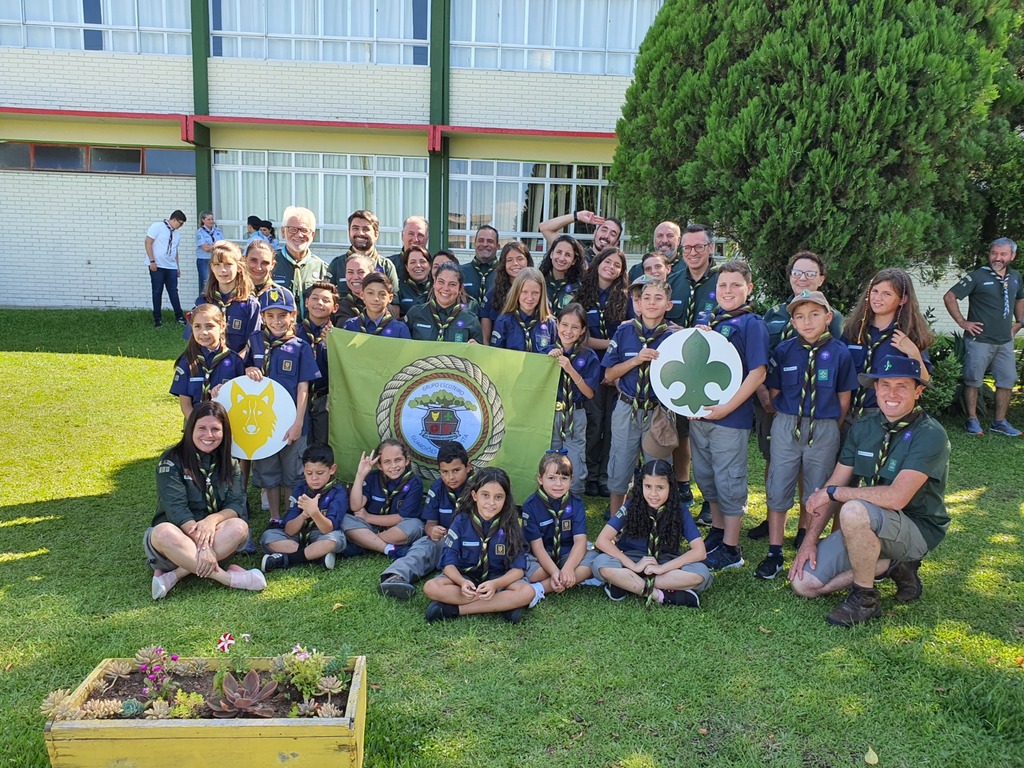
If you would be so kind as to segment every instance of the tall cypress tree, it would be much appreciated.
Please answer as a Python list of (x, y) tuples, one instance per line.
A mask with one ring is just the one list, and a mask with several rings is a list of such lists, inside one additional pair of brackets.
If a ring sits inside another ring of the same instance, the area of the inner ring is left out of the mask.
[(1008, 121), (994, 119), (989, 108), (999, 94), (995, 84), (1006, 67), (1005, 50), (1014, 19), (1010, 1), (836, 0), (668, 0), (644, 40), (617, 130), (620, 138), (612, 172), (632, 230), (644, 235), (662, 219), (711, 223), (718, 232), (735, 240), (757, 271), (759, 287), (775, 298), (789, 295), (785, 264), (798, 249), (819, 251), (830, 262), (829, 295), (846, 304), (877, 267), (916, 264), (938, 265), (975, 249), (987, 203), (977, 176), (995, 132), (1008, 133)]

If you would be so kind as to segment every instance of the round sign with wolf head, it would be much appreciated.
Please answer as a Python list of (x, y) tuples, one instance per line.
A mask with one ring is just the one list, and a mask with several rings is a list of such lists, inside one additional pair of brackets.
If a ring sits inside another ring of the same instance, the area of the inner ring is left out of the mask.
[(694, 328), (676, 331), (658, 346), (658, 358), (651, 363), (651, 383), (658, 400), (667, 408), (686, 417), (699, 417), (705, 414), (705, 407), (725, 403), (738, 391), (743, 379), (741, 360), (736, 349), (722, 333)]
[(289, 392), (279, 383), (265, 376), (259, 383), (245, 376), (240, 376), (222, 384), (216, 400), (226, 409), (232, 432), (232, 457), (239, 459), (250, 460), (266, 458), (277, 453), (286, 445), (285, 434), (295, 421), (296, 407)]
[(437, 478), (436, 458), (439, 444), (448, 441), (459, 442), (465, 447), (474, 466), (485, 466), (497, 452), (504, 434), (504, 413), (497, 390), (482, 369), (466, 359), (447, 355), (437, 355), (414, 361), (400, 370), (385, 387), (377, 413), (377, 426), (381, 440), (395, 435), (409, 445), (413, 462), (421, 475)]

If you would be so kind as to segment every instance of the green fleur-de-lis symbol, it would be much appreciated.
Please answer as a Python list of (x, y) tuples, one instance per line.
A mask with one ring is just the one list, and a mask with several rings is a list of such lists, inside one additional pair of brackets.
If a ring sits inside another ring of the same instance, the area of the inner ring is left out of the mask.
[(726, 363), (710, 359), (711, 347), (702, 333), (694, 331), (682, 345), (682, 362), (674, 361), (665, 364), (661, 371), (661, 384), (668, 389), (675, 383), (683, 383), (685, 390), (681, 396), (671, 398), (672, 403), (679, 407), (688, 408), (692, 413), (697, 413), (706, 406), (713, 405), (717, 402), (706, 394), (707, 384), (716, 384), (723, 390), (728, 387), (732, 380), (732, 372)]

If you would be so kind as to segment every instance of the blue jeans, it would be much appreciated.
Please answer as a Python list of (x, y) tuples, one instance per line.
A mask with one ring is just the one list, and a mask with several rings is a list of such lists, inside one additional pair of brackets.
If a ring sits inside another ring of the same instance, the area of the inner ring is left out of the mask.
[(199, 281), (199, 288), (198, 293), (202, 294), (204, 290), (210, 271), (210, 259), (196, 259), (196, 265)]
[(157, 268), (155, 271), (149, 270), (152, 290), (152, 298), (154, 323), (160, 323), (162, 318), (162, 296), (165, 286), (173, 309), (176, 319), (183, 321), (184, 317), (181, 307), (178, 292), (178, 273), (176, 269)]

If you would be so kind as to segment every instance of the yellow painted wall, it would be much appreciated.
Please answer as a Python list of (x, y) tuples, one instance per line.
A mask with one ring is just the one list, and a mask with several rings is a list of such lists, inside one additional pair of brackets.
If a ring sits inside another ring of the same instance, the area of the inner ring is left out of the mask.
[(216, 149), (239, 149), (393, 155), (416, 157), (425, 157), (427, 153), (427, 138), (425, 133), (395, 134), (380, 134), (307, 128), (284, 129), (280, 128), (258, 128), (218, 124), (212, 124), (211, 129), (211, 146)]
[(610, 164), (617, 144), (616, 140), (511, 136), (505, 135), (457, 134), (450, 137), (450, 149), (452, 158), (493, 159), (528, 161), (540, 161), (564, 163)]
[(50, 120), (12, 118), (6, 117), (0, 118), (0, 138), (11, 141), (30, 141), (39, 143), (86, 144), (96, 145), (186, 148), (191, 146), (181, 141), (180, 123), (166, 124), (115, 123), (94, 121)]

